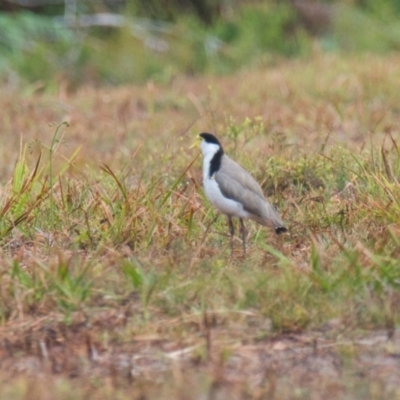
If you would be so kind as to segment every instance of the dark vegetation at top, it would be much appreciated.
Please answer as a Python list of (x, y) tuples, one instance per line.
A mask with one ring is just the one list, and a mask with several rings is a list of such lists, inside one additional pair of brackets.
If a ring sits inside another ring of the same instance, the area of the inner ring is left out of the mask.
[(202, 73), (230, 73), (243, 67), (255, 67), (273, 65), (283, 57), (305, 57), (317, 52), (369, 52), (386, 53), (400, 49), (400, 0), (326, 1), (310, 0), (254, 1), (170, 0), (166, 1), (146, 0), (95, 0), (73, 1), (51, 0), (6, 0), (0, 3), (0, 78), (3, 84), (14, 86), (33, 82), (35, 90), (45, 88), (49, 90), (62, 84), (70, 88), (83, 84), (101, 84), (116, 85), (149, 80), (167, 83), (180, 74), (192, 75)]

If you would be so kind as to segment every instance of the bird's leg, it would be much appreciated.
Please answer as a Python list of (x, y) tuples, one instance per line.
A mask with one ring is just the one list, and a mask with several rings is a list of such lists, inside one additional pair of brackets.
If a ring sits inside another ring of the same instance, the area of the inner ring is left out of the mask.
[(234, 226), (232, 220), (233, 219), (229, 216), (228, 215), (228, 220), (230, 236), (231, 252), (232, 255), (233, 253), (233, 244), (234, 230)]
[(240, 231), (242, 236), (243, 250), (243, 254), (245, 257), (246, 253), (246, 233), (244, 223), (242, 218), (240, 218)]

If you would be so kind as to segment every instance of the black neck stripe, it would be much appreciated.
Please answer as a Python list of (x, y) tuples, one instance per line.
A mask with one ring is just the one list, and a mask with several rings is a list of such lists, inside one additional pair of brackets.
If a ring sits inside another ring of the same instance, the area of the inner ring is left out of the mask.
[(211, 160), (210, 163), (209, 178), (213, 178), (211, 177), (220, 169), (222, 160), (222, 157), (224, 153), (224, 152), (221, 146), (220, 148), (215, 154)]

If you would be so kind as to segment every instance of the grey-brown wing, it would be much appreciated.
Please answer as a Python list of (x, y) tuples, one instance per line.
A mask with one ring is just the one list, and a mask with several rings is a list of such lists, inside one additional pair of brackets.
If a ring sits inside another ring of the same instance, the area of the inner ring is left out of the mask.
[(265, 218), (264, 214), (266, 200), (261, 196), (255, 193), (235, 179), (234, 179), (229, 175), (220, 170), (214, 175), (214, 179), (215, 179), (223, 195), (228, 198), (236, 201), (242, 204), (244, 209), (250, 213), (255, 215), (261, 218), (261, 219)]
[(238, 164), (224, 155), (220, 170), (215, 173), (214, 178), (218, 184), (220, 189), (224, 196), (239, 202), (243, 205), (244, 209), (254, 215), (253, 219), (264, 225), (270, 225), (275, 228), (284, 227), (284, 224), (274, 207), (266, 200), (258, 183), (253, 179), (251, 175)]
[(234, 161), (227, 156), (225, 154), (222, 160), (221, 167), (218, 173), (226, 175), (230, 177), (241, 186), (246, 189), (250, 191), (264, 199), (263, 193), (259, 185), (254, 179), (247, 171)]

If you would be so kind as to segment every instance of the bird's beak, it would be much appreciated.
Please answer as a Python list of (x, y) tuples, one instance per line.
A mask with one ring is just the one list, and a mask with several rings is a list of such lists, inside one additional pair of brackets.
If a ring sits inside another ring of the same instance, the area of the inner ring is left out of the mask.
[(200, 142), (201, 144), (202, 138), (199, 136), (197, 136), (195, 142), (191, 145), (189, 149), (191, 149), (195, 147), (200, 147)]

